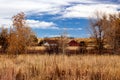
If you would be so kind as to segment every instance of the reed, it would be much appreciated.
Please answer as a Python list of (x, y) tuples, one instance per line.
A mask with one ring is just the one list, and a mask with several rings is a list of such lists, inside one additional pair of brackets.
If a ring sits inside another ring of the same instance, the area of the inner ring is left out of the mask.
[(1, 55), (0, 58), (0, 80), (120, 80), (120, 56), (116, 55), (75, 55), (71, 56), (63, 55), (27, 55), (23, 54), (25, 55), (20, 55), (16, 57), (12, 58), (10, 58), (6, 55)]

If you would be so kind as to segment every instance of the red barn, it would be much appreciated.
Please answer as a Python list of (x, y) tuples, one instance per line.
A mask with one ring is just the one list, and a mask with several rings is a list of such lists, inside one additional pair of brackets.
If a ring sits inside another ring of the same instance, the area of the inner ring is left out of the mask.
[(72, 40), (67, 44), (70, 46), (79, 46), (79, 43), (77, 41), (73, 40)]

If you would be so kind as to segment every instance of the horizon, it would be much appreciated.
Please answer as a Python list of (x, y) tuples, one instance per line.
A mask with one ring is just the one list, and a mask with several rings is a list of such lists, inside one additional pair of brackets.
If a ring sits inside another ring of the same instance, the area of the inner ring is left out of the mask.
[(26, 21), (28, 24), (32, 29), (34, 31), (38, 38), (52, 37), (56, 37), (62, 35), (63, 32), (66, 31), (68, 36), (70, 37), (79, 38), (86, 38), (90, 37), (90, 34), (88, 30), (89, 24), (89, 18), (92, 17), (93, 19), (95, 11), (98, 11), (103, 12), (107, 14), (114, 14), (120, 12), (120, 6), (119, 8), (120, 3), (120, 0), (59, 0), (61, 1), (52, 0), (48, 1), (44, 0), (26, 0), (22, 1), (18, 0), (13, 0), (9, 2), (8, 0), (0, 0), (0, 27), (4, 26), (5, 27), (9, 29), (12, 24), (12, 17), (15, 15), (20, 12), (24, 12), (26, 16)]

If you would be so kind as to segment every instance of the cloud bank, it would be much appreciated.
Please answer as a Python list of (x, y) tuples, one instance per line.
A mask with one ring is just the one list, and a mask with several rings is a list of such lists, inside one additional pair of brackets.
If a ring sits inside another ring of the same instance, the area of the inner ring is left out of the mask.
[[(55, 15), (59, 14), (58, 18), (56, 19), (63, 18), (88, 18), (92, 16), (94, 12), (94, 11), (98, 10), (104, 12), (113, 14), (114, 13), (120, 12), (120, 8), (119, 6), (120, 0), (116, 0), (116, 2), (113, 2), (113, 0), (105, 0), (107, 1), (99, 0), (21, 0), (11, 0), (13, 1), (7, 0), (0, 0), (0, 26), (8, 26), (8, 28), (11, 24), (12, 26), (11, 17), (14, 15), (20, 12), (25, 12), (25, 13), (27, 16), (35, 14), (42, 15), (50, 14), (51, 15)], [(59, 28), (55, 26), (58, 25), (52, 22), (52, 21), (50, 22), (34, 20), (27, 20), (28, 23), (31, 27), (36, 28), (48, 29), (49, 28), (53, 29), (57, 29)]]

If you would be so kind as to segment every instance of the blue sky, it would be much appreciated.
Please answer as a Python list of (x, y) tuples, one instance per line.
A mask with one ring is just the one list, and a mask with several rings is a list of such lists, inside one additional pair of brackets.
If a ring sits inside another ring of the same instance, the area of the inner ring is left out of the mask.
[(29, 25), (39, 38), (40, 37), (51, 37), (60, 36), (64, 30), (67, 32), (68, 36), (73, 37), (89, 37), (90, 35), (88, 30), (89, 24), (89, 18), (94, 16), (95, 11), (105, 12), (107, 14), (112, 14), (120, 12), (120, 0), (0, 0), (0, 27), (4, 26), (5, 27), (9, 28), (12, 24), (12, 16), (15, 15), (20, 12), (24, 12), (26, 15), (26, 20)]

